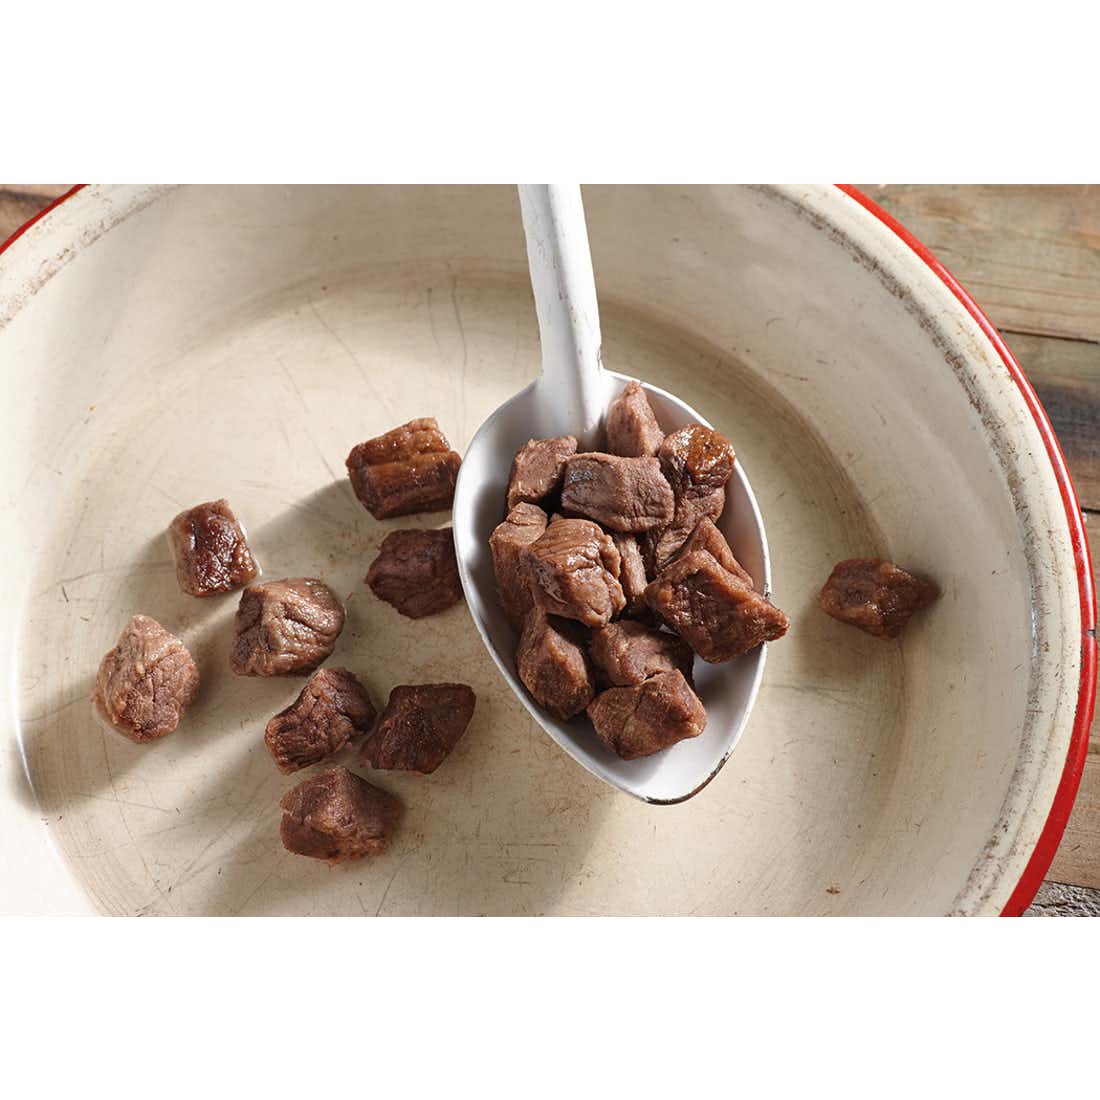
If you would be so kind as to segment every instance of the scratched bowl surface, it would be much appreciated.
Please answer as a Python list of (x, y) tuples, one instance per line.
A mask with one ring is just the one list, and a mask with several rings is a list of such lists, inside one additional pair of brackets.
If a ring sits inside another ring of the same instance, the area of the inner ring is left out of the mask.
[[(651, 807), (612, 790), (577, 766), (540, 731), (494, 669), (462, 605), (430, 620), (408, 621), (369, 594), (362, 576), (388, 530), (448, 523), (446, 513), (378, 523), (354, 500), (342, 463), (351, 445), (415, 416), (434, 415), (460, 451), (486, 415), (535, 376), (540, 358), (517, 199), (510, 188), (94, 188), (83, 189), (35, 225), (0, 258), (0, 359), (7, 389), (0, 425), (6, 475), (3, 650), (13, 702), (4, 715), (0, 907), (7, 911), (142, 914), (813, 914), (998, 912), (1016, 885), (1048, 815), (1070, 743), (1080, 665), (1081, 614), (1065, 514), (1035, 423), (990, 343), (939, 280), (894, 235), (843, 192), (827, 188), (593, 188), (585, 191), (608, 366), (678, 393), (732, 438), (758, 498), (771, 545), (774, 598), (792, 617), (790, 636), (772, 647), (760, 697), (739, 748), (710, 787), (683, 806)], [(283, 851), (278, 836), (280, 796), (303, 775), (281, 776), (262, 742), (266, 719), (294, 700), (302, 680), (235, 678), (227, 662), (236, 596), (198, 600), (179, 592), (164, 529), (181, 508), (224, 495), (239, 514), (266, 576), (321, 576), (345, 601), (349, 620), (330, 663), (353, 668), (381, 705), (396, 683), (467, 681), (479, 697), (474, 720), (450, 758), (430, 777), (371, 772), (349, 752), (340, 759), (404, 800), (406, 818), (385, 855), (334, 869)], [(136, 746), (96, 724), (88, 698), (98, 662), (133, 613), (150, 614), (186, 641), (201, 668), (202, 692), (178, 731), (155, 745)], [(812, 599), (838, 558), (878, 553), (937, 577), (944, 598), (888, 645), (823, 616)]]

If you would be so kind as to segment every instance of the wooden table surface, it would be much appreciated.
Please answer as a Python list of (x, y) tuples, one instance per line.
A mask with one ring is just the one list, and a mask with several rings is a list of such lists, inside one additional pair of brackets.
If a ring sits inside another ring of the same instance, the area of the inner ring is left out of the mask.
[[(1100, 532), (1100, 496), (1100, 186), (900, 185), (864, 185), (862, 189), (923, 241), (971, 293), (1003, 335), (1038, 392), (1060, 440), (1087, 522)], [(1100, 718), (1094, 724), (1080, 791), (1066, 834), (1030, 915), (1100, 914)], [(65, 185), (0, 185), (0, 241), (65, 189)], [(1095, 537), (1093, 551), (1100, 565), (1100, 537)]]

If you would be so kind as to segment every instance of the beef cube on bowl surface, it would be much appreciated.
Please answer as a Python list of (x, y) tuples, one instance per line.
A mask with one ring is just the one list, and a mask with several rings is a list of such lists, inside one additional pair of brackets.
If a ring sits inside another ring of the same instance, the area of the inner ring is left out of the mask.
[(276, 715), (267, 723), (265, 741), (280, 771), (288, 773), (319, 762), (342, 749), (353, 740), (370, 731), (376, 718), (376, 711), (365, 688), (351, 672), (343, 668), (326, 668), (318, 671), (311, 677), (294, 703)]
[(613, 686), (630, 686), (643, 683), (646, 679), (662, 672), (679, 670), (690, 684), (692, 678), (693, 652), (690, 646), (677, 635), (630, 620), (620, 620), (593, 631), (589, 654), (604, 682)]
[(649, 607), (706, 661), (716, 663), (736, 658), (766, 641), (772, 641), (784, 635), (789, 625), (786, 615), (719, 563), (713, 555), (704, 550), (695, 550), (676, 559), (647, 587), (645, 599)]
[(631, 381), (609, 407), (606, 418), (607, 449), (610, 454), (631, 457), (656, 456), (663, 440), (664, 436), (650, 405), (644, 389), (637, 381)]
[(377, 728), (365, 746), (363, 756), (375, 769), (416, 771), (422, 774), (431, 773), (441, 764), (463, 735), (471, 719), (476, 701), (474, 690), (465, 684), (444, 683), (423, 685), (402, 685), (393, 689)]
[(505, 520), (495, 528), (489, 540), (497, 586), (505, 612), (512, 624), (520, 628), (533, 603), (530, 581), (530, 572), (525, 557), (526, 548), (544, 533), (547, 526), (547, 516), (542, 509), (532, 504), (520, 503), (510, 510)]
[(363, 467), (352, 480), (357, 496), (376, 519), (384, 519), (449, 509), (452, 505), (455, 485), (461, 460), (456, 452), (420, 454), (403, 461)]
[(198, 691), (199, 675), (193, 658), (183, 643), (153, 619), (143, 615), (136, 615), (127, 624), (113, 649), (105, 655), (99, 667), (92, 698), (97, 711), (117, 732), (137, 743), (145, 743), (161, 738), (174, 731)]
[(891, 639), (898, 637), (914, 613), (935, 601), (939, 595), (938, 585), (930, 581), (916, 576), (885, 560), (860, 558), (841, 561), (836, 565), (817, 598), (818, 605), (829, 615), (877, 637)]
[(404, 616), (415, 619), (438, 613), (458, 603), (463, 595), (457, 567), (452, 529), (447, 528), (440, 530), (398, 530), (387, 535), (366, 576), (366, 583), (377, 597), (388, 603)]
[(619, 756), (625, 760), (652, 755), (688, 738), (698, 736), (706, 726), (706, 715), (702, 704), (680, 671), (661, 672), (636, 686), (613, 687), (601, 692), (588, 707), (588, 714), (600, 739)]
[(529, 569), (532, 596), (535, 604), (550, 614), (572, 619), (591, 627), (604, 625), (625, 607), (625, 598), (618, 580), (620, 556), (611, 539), (596, 523), (579, 519), (555, 519), (527, 549), (525, 556)]
[(529, 440), (514, 458), (508, 487), (506, 503), (509, 510), (521, 503), (540, 504), (559, 489), (562, 482), (566, 460), (577, 451), (577, 441), (572, 435), (538, 440)]
[(225, 499), (200, 504), (182, 512), (171, 521), (168, 533), (174, 557), (178, 584), (185, 594), (202, 597), (228, 592), (247, 584), (257, 576), (258, 570), (240, 524)]
[(238, 675), (273, 676), (312, 671), (331, 654), (345, 621), (344, 609), (332, 590), (320, 580), (309, 578), (293, 578), (249, 586), (242, 594), (235, 621), (235, 637), (230, 657), (231, 668)]
[(335, 864), (381, 853), (401, 813), (402, 806), (397, 798), (342, 767), (336, 767), (306, 779), (286, 793), (281, 801), (283, 813), (280, 829), (282, 842), (289, 851)]
[(562, 490), (561, 503), (563, 513), (591, 519), (612, 530), (622, 532), (641, 532), (664, 526), (672, 520), (675, 508), (675, 498), (658, 460), (652, 457), (625, 457), (594, 452), (574, 455), (566, 461)]
[(357, 467), (405, 461), (417, 455), (433, 453), (447, 453), (451, 448), (434, 417), (416, 418), (354, 447), (348, 459), (348, 465)]
[(455, 483), (461, 459), (451, 448), (433, 418), (420, 418), (354, 447), (346, 460), (349, 478), (359, 500), (378, 519), (446, 509), (452, 505)]
[(584, 649), (585, 632), (575, 621), (548, 616), (541, 608), (533, 608), (528, 614), (516, 653), (516, 667), (520, 679), (538, 704), (563, 721), (571, 719), (584, 710), (594, 697), (595, 689), (592, 671)]

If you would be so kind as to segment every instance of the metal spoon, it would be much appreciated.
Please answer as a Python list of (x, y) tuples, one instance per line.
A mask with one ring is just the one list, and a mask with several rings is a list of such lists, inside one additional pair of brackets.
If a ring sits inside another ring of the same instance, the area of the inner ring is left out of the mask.
[[(514, 655), (519, 635), (506, 618), (497, 593), (488, 538), (504, 516), (507, 483), (514, 454), (528, 439), (575, 435), (582, 449), (599, 449), (601, 421), (609, 404), (631, 379), (603, 368), (596, 292), (580, 190), (578, 186), (524, 185), (519, 190), (542, 349), (542, 373), (536, 381), (500, 407), (482, 424), (465, 453), (454, 496), (453, 523), (460, 576), (467, 604), (486, 647), (514, 692), (549, 736), (589, 771), (628, 794), (652, 803), (676, 803), (695, 795), (721, 769), (744, 728), (760, 684), (766, 656), (765, 644), (732, 662), (715, 666), (695, 660), (696, 688), (709, 718), (703, 733), (650, 757), (624, 762), (601, 743), (584, 714), (567, 723), (552, 717), (532, 700), (516, 674)], [(738, 460), (727, 488), (727, 503), (718, 526), (765, 596), (770, 589), (770, 569), (763, 521), (747, 478)], [(706, 420), (676, 396), (642, 382), (656, 416), (665, 432)]]

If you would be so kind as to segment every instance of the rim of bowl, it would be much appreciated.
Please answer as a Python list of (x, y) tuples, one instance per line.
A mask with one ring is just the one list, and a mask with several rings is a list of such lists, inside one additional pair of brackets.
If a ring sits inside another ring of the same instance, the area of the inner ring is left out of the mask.
[[(1065, 764), (1047, 818), (1018, 882), (1001, 911), (1002, 916), (1021, 915), (1034, 899), (1062, 839), (1080, 784), (1088, 746), (1094, 708), (1097, 680), (1096, 604), (1090, 552), (1080, 505), (1059, 443), (1049, 419), (1031, 383), (993, 323), (957, 279), (916, 236), (853, 184), (833, 185), (881, 223), (911, 250), (954, 296), (982, 331), (1017, 387), (1041, 437), (1063, 505), (1076, 569), (1082, 628), (1082, 654), (1077, 703)], [(0, 256), (40, 220), (89, 185), (77, 183), (20, 226), (0, 244)]]
[(1065, 763), (1048, 815), (1019, 881), (1002, 909), (1001, 916), (1017, 916), (1023, 913), (1034, 899), (1060, 843), (1078, 791), (1088, 747), (1095, 700), (1097, 678), (1096, 605), (1091, 558), (1080, 505), (1053, 427), (1032, 385), (995, 326), (961, 284), (920, 240), (854, 185), (841, 184), (836, 187), (889, 229), (933, 272), (971, 316), (994, 349), (1023, 398), (1041, 436), (1063, 505), (1076, 567), (1081, 618), (1082, 654), (1076, 711)]

